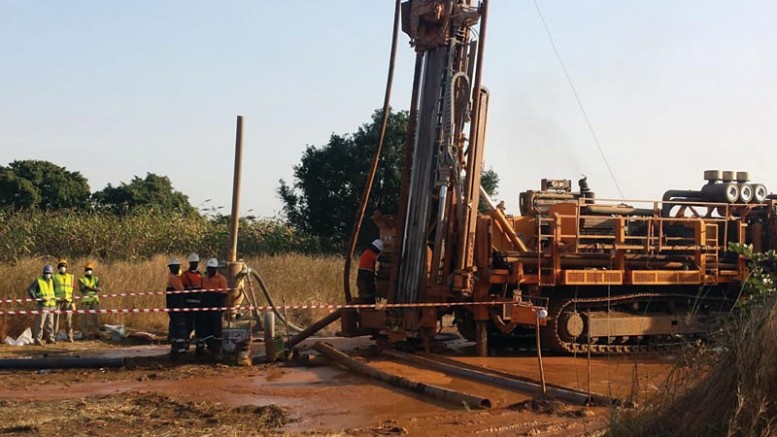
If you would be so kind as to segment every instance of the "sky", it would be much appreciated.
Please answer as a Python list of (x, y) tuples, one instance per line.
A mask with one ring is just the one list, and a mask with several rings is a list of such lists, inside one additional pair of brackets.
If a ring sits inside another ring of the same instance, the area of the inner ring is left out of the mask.
[[(184, 1), (0, 0), (0, 166), (15, 160), (44, 159), (85, 175), (94, 191), (152, 173), (168, 176), (197, 208), (230, 208), (236, 115), (244, 116), (244, 156), (241, 213), (274, 218), (283, 207), (276, 193), (280, 178), (292, 182), (293, 168), (307, 145), (324, 146), (332, 133), (353, 133), (383, 103), (394, 0)], [(601, 147), (625, 199), (659, 199), (667, 189), (698, 189), (705, 169), (749, 171), (754, 181), (777, 191), (777, 172), (773, 171), (777, 121), (777, 2), (706, 0), (536, 0)], [(519, 192), (539, 188), (540, 178), (578, 179), (584, 173), (598, 197), (621, 198), (561, 67), (532, 0), (491, 0), (483, 83), (491, 91), (485, 160), (501, 176), (498, 198), (517, 214)], [(414, 54), (404, 33), (400, 39), (392, 102), (395, 110), (409, 107)]]

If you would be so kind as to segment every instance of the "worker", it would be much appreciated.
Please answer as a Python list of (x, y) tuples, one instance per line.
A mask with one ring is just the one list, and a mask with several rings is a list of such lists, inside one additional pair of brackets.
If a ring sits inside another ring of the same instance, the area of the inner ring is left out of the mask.
[[(205, 313), (201, 311), (184, 313), (186, 322), (186, 338), (189, 339), (194, 332), (195, 354), (200, 355), (205, 355), (205, 343), (201, 334), (202, 328), (205, 323)], [(202, 290), (202, 275), (198, 269), (200, 259), (197, 253), (191, 253), (188, 257), (189, 268), (181, 276), (182, 283), (185, 290)], [(184, 301), (188, 308), (202, 309), (202, 292), (184, 294)]]
[(67, 273), (68, 265), (67, 259), (59, 259), (57, 266), (57, 272), (53, 277), (55, 294), (57, 301), (57, 310), (54, 317), (54, 332), (58, 334), (60, 326), (60, 321), (64, 319), (64, 327), (68, 342), (73, 342), (73, 312), (75, 308), (73, 301), (74, 281), (75, 283), (74, 275)]
[(357, 274), (357, 286), (360, 299), (365, 302), (375, 302), (375, 283), (377, 258), (384, 248), (384, 242), (380, 239), (375, 239), (362, 253), (359, 263)]
[(50, 344), (55, 344), (56, 342), (54, 335), (54, 314), (57, 305), (55, 295), (53, 279), (52, 280), (53, 270), (52, 266), (47, 264), (43, 268), (42, 274), (31, 283), (27, 290), (30, 297), (37, 300), (37, 311), (33, 328), (34, 345), (42, 346), (41, 339), (45, 337), (45, 341)]
[[(207, 308), (224, 308), (226, 304), (226, 300), (228, 292), (227, 278), (218, 272), (219, 264), (217, 258), (209, 258), (206, 264), (206, 275), (203, 279), (202, 288), (207, 291), (203, 292), (203, 306)], [(210, 311), (204, 312), (206, 322), (204, 336), (207, 348), (217, 362), (222, 359), (222, 322), (223, 310), (219, 309)]]
[(83, 333), (84, 339), (97, 339), (100, 325), (99, 318), (99, 298), (98, 294), (101, 289), (100, 279), (94, 275), (94, 264), (90, 261), (84, 264), (84, 274), (79, 278), (78, 285), (81, 296), (81, 301), (82, 309), (92, 311), (94, 313), (84, 313), (81, 318), (81, 329)]
[[(168, 338), (171, 344), (171, 356), (176, 357), (180, 354), (185, 353), (188, 347), (188, 339), (186, 336), (186, 321), (184, 312), (172, 310), (180, 309), (185, 307), (184, 294), (178, 293), (166, 293), (166, 306), (168, 310), (169, 319)], [(169, 271), (166, 292), (184, 291), (180, 268), (181, 262), (174, 257), (169, 260), (168, 265)]]

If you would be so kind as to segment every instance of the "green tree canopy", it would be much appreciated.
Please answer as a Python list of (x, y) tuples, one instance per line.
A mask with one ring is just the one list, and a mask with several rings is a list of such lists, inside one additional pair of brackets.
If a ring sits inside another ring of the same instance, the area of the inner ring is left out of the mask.
[[(299, 164), (294, 167), (293, 183), (289, 185), (281, 179), (278, 194), (284, 204), (284, 212), (289, 223), (297, 230), (318, 238), (324, 251), (342, 252), (347, 244), (378, 141), (382, 119), (382, 110), (376, 110), (369, 121), (350, 134), (332, 134), (327, 144), (320, 147), (308, 146), (304, 152)], [(388, 213), (397, 213), (408, 121), (408, 111), (390, 112), (385, 140), (366, 215), (375, 209)], [(492, 194), (498, 183), (498, 176), (491, 169), (483, 172), (483, 186)], [(369, 219), (365, 218), (360, 242), (369, 241), (378, 234)]]
[(185, 214), (195, 214), (196, 210), (191, 205), (187, 195), (175, 190), (169, 178), (148, 172), (145, 178), (135, 176), (130, 183), (122, 183), (118, 186), (107, 185), (103, 190), (95, 192), (92, 197), (96, 206), (108, 208), (118, 214), (140, 209), (155, 209), (161, 211), (173, 211)]
[(83, 207), (89, 201), (90, 189), (86, 178), (78, 172), (73, 172), (47, 161), (35, 160), (18, 160), (10, 163), (8, 167), (0, 167), (0, 205), (13, 207), (18, 209), (37, 208), (48, 210)]

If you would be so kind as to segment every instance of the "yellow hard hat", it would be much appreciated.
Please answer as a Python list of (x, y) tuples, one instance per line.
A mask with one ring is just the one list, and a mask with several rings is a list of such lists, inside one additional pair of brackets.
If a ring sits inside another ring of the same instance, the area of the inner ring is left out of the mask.
[(87, 269), (93, 270), (94, 268), (94, 263), (91, 261), (89, 261), (85, 263), (84, 268)]
[(63, 265), (67, 266), (68, 265), (68, 261), (64, 258), (60, 258), (58, 262), (58, 265)]

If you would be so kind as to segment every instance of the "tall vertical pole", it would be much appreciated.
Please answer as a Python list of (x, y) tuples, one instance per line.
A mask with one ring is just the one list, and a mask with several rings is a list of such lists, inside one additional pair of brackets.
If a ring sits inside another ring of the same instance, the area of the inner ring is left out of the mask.
[(237, 246), (238, 236), (239, 214), (240, 187), (241, 181), (242, 153), (242, 127), (243, 117), (238, 114), (236, 125), (235, 155), (232, 200), (232, 205), (230, 225), (230, 247), (228, 256), (228, 260), (231, 264), (237, 261)]

